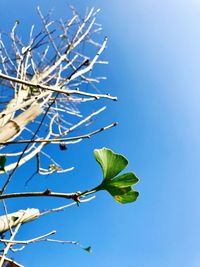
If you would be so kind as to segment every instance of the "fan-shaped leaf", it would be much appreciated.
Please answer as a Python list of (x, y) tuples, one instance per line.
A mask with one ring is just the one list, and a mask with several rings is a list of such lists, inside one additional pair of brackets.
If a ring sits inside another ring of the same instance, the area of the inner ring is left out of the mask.
[(136, 184), (139, 180), (134, 173), (130, 172), (117, 176), (128, 164), (128, 160), (123, 156), (115, 153), (111, 150), (106, 148), (100, 149), (94, 149), (94, 155), (97, 161), (100, 165), (102, 169), (103, 173), (103, 179), (102, 183), (98, 186), (91, 190), (91, 192), (96, 192), (100, 190), (105, 190), (109, 192), (116, 201), (122, 204), (130, 203), (136, 201), (139, 194), (138, 192), (133, 190), (132, 185)]
[(139, 192), (132, 190), (122, 195), (117, 195), (113, 196), (116, 201), (122, 204), (132, 203), (132, 202), (136, 201), (138, 196), (139, 196)]
[(109, 186), (111, 185), (108, 184), (104, 185), (104, 189), (108, 191), (116, 201), (123, 204), (130, 203), (136, 201), (137, 197), (138, 197), (139, 193), (133, 190), (131, 186), (123, 187)]
[(106, 183), (108, 185), (114, 186), (122, 188), (124, 187), (131, 186), (137, 183), (139, 180), (135, 175), (134, 173), (130, 172), (129, 172), (113, 178), (114, 179), (109, 180), (105, 180), (104, 183)]
[(104, 190), (106, 190), (113, 196), (118, 195), (122, 195), (127, 193), (132, 190), (131, 186), (123, 187), (123, 188), (112, 186), (110, 186), (106, 184), (104, 187)]
[(92, 249), (90, 245), (89, 247), (83, 248), (86, 252), (91, 253), (92, 251)]
[(94, 151), (94, 155), (97, 161), (101, 166), (103, 173), (104, 180), (105, 179), (111, 179), (121, 172), (121, 171), (125, 169), (128, 164), (128, 160), (123, 156), (119, 154), (114, 153), (112, 150), (105, 148), (101, 148), (103, 149), (95, 149)]

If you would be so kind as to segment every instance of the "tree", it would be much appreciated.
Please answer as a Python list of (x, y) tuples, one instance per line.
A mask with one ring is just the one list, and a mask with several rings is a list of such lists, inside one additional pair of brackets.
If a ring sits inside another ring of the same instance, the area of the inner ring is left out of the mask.
[[(34, 242), (43, 241), (69, 243), (69, 241), (49, 239), (49, 236), (55, 234), (55, 230), (29, 240), (16, 240), (15, 236), (23, 223), (31, 221), (45, 215), (62, 210), (70, 206), (79, 204), (92, 200), (94, 196), (89, 196), (101, 190), (107, 190), (117, 202), (124, 204), (135, 201), (139, 194), (131, 188), (139, 181), (133, 172), (117, 175), (127, 167), (128, 162), (125, 157), (106, 148), (98, 149), (94, 151), (95, 158), (102, 168), (103, 178), (101, 184), (89, 190), (71, 193), (65, 192), (53, 192), (47, 188), (43, 191), (14, 192), (14, 187), (10, 185), (15, 181), (17, 168), (36, 158), (36, 167), (29, 175), (28, 184), (35, 174), (46, 175), (54, 173), (64, 173), (74, 169), (63, 167), (44, 149), (50, 145), (59, 145), (60, 150), (67, 150), (68, 145), (75, 144), (113, 127), (118, 123), (111, 123), (93, 131), (84, 133), (80, 135), (72, 135), (75, 130), (92, 122), (98, 114), (104, 111), (105, 107), (92, 112), (83, 118), (81, 111), (82, 105), (87, 105), (92, 101), (96, 101), (100, 99), (117, 100), (113, 95), (98, 93), (97, 85), (103, 77), (92, 77), (91, 74), (96, 64), (108, 64), (100, 59), (101, 55), (106, 47), (107, 37), (100, 43), (95, 40), (95, 34), (100, 33), (101, 27), (96, 21), (96, 16), (99, 10), (92, 9), (87, 12), (83, 19), (75, 9), (71, 6), (72, 18), (66, 21), (54, 22), (51, 18), (51, 12), (45, 17), (39, 8), (37, 10), (43, 25), (41, 30), (37, 32), (32, 25), (27, 45), (18, 35), (16, 31), (21, 22), (16, 21), (10, 34), (0, 34), (0, 52), (1, 62), (0, 77), (1, 91), (0, 136), (1, 153), (0, 158), (0, 173), (3, 179), (0, 195), (4, 207), (5, 215), (0, 217), (0, 234), (6, 232), (8, 239), (2, 235), (1, 241), (4, 246), (0, 261), (0, 266), (22, 266), (7, 257), (9, 250), (14, 250), (14, 245), (19, 244), (25, 246)], [(36, 197), (63, 198), (73, 201), (69, 204), (42, 212), (36, 208), (29, 208), (11, 213), (7, 212), (6, 199)], [(91, 247), (85, 247), (85, 251), (90, 251)]]

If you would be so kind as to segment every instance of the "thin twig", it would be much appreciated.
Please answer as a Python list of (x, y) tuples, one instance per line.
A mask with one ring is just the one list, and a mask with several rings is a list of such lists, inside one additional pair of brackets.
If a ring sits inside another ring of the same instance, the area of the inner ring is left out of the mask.
[(0, 242), (3, 242), (13, 244), (22, 244), (27, 245), (31, 243), (34, 243), (40, 241), (45, 238), (56, 233), (56, 231), (52, 231), (48, 233), (38, 237), (31, 239), (22, 241), (16, 240), (10, 240), (4, 239), (0, 239)]
[(44, 90), (48, 90), (51, 91), (68, 95), (77, 94), (75, 95), (80, 95), (88, 97), (92, 97), (95, 99), (105, 98), (116, 101), (117, 99), (117, 97), (109, 95), (110, 94), (97, 94), (85, 92), (77, 90), (70, 90), (72, 89), (67, 90), (63, 90), (58, 87), (49, 86), (24, 80), (23, 79), (19, 79), (8, 75), (4, 74), (0, 71), (0, 78), (11, 81), (28, 86), (34, 87), (39, 89), (40, 88)]
[[(12, 244), (10, 243), (9, 242), (3, 252), (0, 262), (0, 267), (2, 267), (6, 256)], [(23, 216), (22, 214), (22, 218), (21, 216), (19, 223), (16, 227), (14, 231), (11, 236), (10, 241), (12, 241), (17, 233), (20, 227), (21, 227), (21, 223), (23, 219), (24, 214)]]
[[(44, 215), (46, 215), (50, 213), (57, 212), (59, 212), (65, 210), (65, 209), (75, 205), (77, 205), (77, 203), (76, 202), (72, 202), (72, 203), (62, 206), (61, 206), (57, 208), (50, 209), (46, 211), (40, 213), (40, 217)], [(94, 199), (95, 197), (96, 196), (92, 196), (92, 197), (84, 199), (80, 199), (79, 202), (82, 203), (88, 202)]]
[(113, 127), (117, 126), (118, 123), (116, 122), (113, 123), (107, 126), (101, 128), (97, 130), (92, 132), (85, 135), (82, 135), (74, 137), (62, 138), (42, 139), (28, 140), (10, 141), (2, 143), (0, 143), (0, 145), (20, 144), (27, 143), (58, 143), (66, 141), (70, 141), (82, 139), (87, 139), (98, 133), (109, 129)]

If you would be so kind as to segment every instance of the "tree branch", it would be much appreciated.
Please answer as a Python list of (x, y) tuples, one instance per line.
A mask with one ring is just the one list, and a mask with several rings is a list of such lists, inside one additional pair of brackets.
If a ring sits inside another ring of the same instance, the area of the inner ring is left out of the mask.
[(79, 198), (80, 192), (76, 193), (61, 193), (53, 192), (49, 189), (48, 189), (43, 192), (27, 192), (13, 193), (0, 195), (0, 199), (9, 199), (14, 198), (31, 197), (53, 197), (60, 198), (71, 199), (77, 202), (79, 201)]
[(109, 129), (113, 127), (117, 126), (118, 123), (116, 122), (113, 123), (107, 126), (101, 128), (97, 130), (92, 132), (85, 135), (75, 136), (77, 137), (60, 138), (44, 139), (26, 140), (12, 141), (4, 142), (0, 142), (0, 145), (20, 144), (29, 143), (58, 143), (68, 141), (78, 140), (81, 139), (85, 139), (89, 138), (98, 133)]
[(2, 73), (0, 69), (0, 78), (11, 81), (28, 86), (30, 86), (39, 89), (47, 90), (51, 91), (68, 95), (72, 95), (72, 94), (85, 96), (88, 97), (92, 97), (97, 100), (101, 98), (105, 98), (116, 101), (117, 99), (117, 97), (109, 95), (110, 94), (97, 94), (85, 92), (84, 91), (74, 90), (68, 89), (70, 90), (65, 90), (59, 89), (59, 87), (58, 86), (54, 87), (55, 86), (49, 86), (24, 80), (7, 75)]

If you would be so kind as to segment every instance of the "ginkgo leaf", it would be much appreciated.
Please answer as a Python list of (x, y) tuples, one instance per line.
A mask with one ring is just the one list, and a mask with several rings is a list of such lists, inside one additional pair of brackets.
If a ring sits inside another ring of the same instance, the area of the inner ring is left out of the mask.
[(12, 216), (11, 218), (14, 223), (16, 221), (20, 218), (17, 216)]
[(117, 175), (123, 170), (125, 169), (128, 164), (128, 160), (123, 156), (119, 154), (114, 153), (112, 150), (105, 148), (101, 148), (103, 149), (95, 149), (94, 151), (94, 155), (97, 161), (101, 166), (103, 173), (104, 180), (105, 179), (111, 179)]
[(139, 180), (134, 173), (130, 172), (129, 172), (113, 178), (114, 179), (105, 180), (105, 182), (106, 184), (122, 188), (125, 187), (134, 185), (134, 184), (138, 183)]
[(133, 172), (130, 172), (117, 176), (121, 171), (125, 169), (128, 164), (128, 160), (123, 156), (115, 153), (111, 150), (106, 148), (101, 148), (103, 149), (98, 149), (94, 150), (94, 154), (97, 161), (101, 166), (103, 173), (103, 180), (101, 184), (94, 189), (94, 191), (105, 190), (109, 192), (116, 201), (122, 204), (130, 203), (136, 201), (139, 194), (137, 191), (133, 190), (132, 185), (136, 184), (139, 180)]
[(106, 184), (104, 188), (104, 190), (108, 191), (116, 201), (123, 204), (130, 203), (136, 201), (137, 198), (139, 194), (138, 192), (133, 190), (131, 186), (124, 187), (120, 187), (112, 186), (108, 184)]
[(121, 195), (117, 195), (113, 196), (116, 201), (122, 204), (132, 203), (132, 202), (136, 201), (138, 196), (139, 196), (139, 192), (132, 190), (130, 190), (130, 191), (126, 193)]
[(127, 193), (132, 190), (131, 186), (121, 188), (119, 187), (112, 186), (106, 185), (104, 188), (104, 190), (107, 190), (113, 197), (117, 195), (122, 195)]
[(92, 250), (91, 246), (87, 247), (82, 249), (89, 253), (93, 252), (92, 251)]

